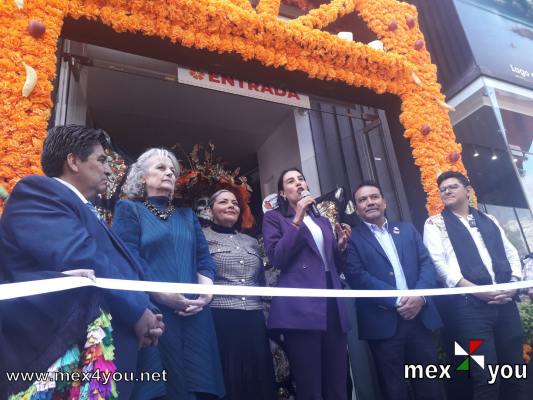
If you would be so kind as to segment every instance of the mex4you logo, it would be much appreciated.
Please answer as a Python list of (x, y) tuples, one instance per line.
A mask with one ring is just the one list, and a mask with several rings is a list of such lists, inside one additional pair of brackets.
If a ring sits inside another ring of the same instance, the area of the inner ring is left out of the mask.
[[(455, 367), (455, 371), (458, 371), (470, 374), (472, 368), (479, 368), (488, 370), (490, 378), (488, 384), (493, 384), (499, 379), (509, 379), (513, 378), (518, 379), (527, 379), (527, 368), (526, 364), (518, 364), (514, 365), (508, 364), (485, 364), (485, 356), (478, 352), (479, 348), (484, 340), (477, 339), (469, 340), (468, 350), (466, 350), (458, 343), (454, 341), (454, 352), (456, 357), (461, 357), (460, 363)], [(451, 364), (431, 364), (427, 365), (413, 364), (406, 364), (404, 367), (404, 379), (451, 379)]]

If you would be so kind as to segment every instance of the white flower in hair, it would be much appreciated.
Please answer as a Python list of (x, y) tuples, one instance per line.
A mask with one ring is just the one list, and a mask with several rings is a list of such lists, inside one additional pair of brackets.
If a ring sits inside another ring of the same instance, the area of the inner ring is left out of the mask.
[(272, 193), (264, 198), (262, 205), (263, 213), (276, 209), (279, 207), (278, 202), (278, 194), (276, 193)]

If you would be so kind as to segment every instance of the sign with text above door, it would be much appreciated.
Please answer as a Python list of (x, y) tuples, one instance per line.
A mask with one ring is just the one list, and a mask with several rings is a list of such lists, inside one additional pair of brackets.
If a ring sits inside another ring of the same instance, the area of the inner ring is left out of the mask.
[(221, 74), (213, 73), (180, 67), (178, 67), (178, 82), (181, 83), (205, 88), (259, 99), (274, 102), (280, 103), (302, 108), (310, 109), (310, 104), (309, 97), (300, 93), (287, 89), (274, 87), (266, 84), (245, 81), (240, 79)]

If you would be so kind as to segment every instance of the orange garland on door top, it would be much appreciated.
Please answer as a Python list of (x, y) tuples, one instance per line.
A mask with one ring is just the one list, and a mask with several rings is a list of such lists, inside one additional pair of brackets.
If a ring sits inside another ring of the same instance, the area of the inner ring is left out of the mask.
[[(163, 0), (159, 1), (125, 0), (5, 0), (0, 3), (0, 97), (2, 101), (0, 108), (0, 183), (10, 189), (22, 176), (40, 172), (40, 153), (52, 107), (51, 92), (56, 70), (56, 44), (65, 17), (97, 19), (119, 32), (136, 32), (168, 39), (184, 46), (220, 52), (235, 52), (246, 60), (256, 59), (265, 65), (306, 72), (310, 78), (342, 81), (349, 85), (366, 87), (378, 93), (388, 92), (400, 97), (402, 101), (401, 121), (411, 145), (415, 162), (420, 169), (423, 188), (428, 195), (427, 208), (430, 214), (440, 212), (441, 204), (435, 180), (439, 172), (451, 169), (465, 172), (460, 156), (461, 148), (457, 143), (447, 114), (449, 110), (436, 79), (436, 69), (424, 44), (424, 38), (417, 24), (417, 11), (413, 5), (393, 0), (333, 0), (294, 20), (284, 21), (277, 18), (281, 0), (261, 0), (255, 11), (247, 0)], [(375, 50), (362, 43), (345, 41), (321, 29), (342, 16), (356, 11), (383, 43), (386, 51)], [(47, 31), (42, 35), (30, 35), (28, 28), (32, 21), (42, 22)]]

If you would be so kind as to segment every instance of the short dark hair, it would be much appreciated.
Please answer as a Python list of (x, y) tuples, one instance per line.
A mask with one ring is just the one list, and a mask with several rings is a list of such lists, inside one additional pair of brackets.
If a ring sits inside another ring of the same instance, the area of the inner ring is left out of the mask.
[(353, 193), (353, 196), (355, 200), (355, 195), (357, 191), (363, 187), (367, 186), (374, 187), (378, 189), (381, 196), (382, 197), (384, 197), (383, 193), (381, 188), (377, 182), (370, 180), (366, 180), (368, 181), (364, 181), (357, 186)]
[[(212, 210), (215, 203), (218, 198), (222, 193), (227, 192), (233, 194), (237, 200), (240, 209), (238, 218), (236, 222), (233, 227), (237, 230), (241, 230), (243, 216), (243, 212), (245, 205), (241, 197), (237, 195), (237, 193), (234, 189), (228, 188), (222, 188), (213, 193), (209, 198), (208, 207)], [(214, 223), (214, 216), (212, 222), (210, 223)]]
[(440, 188), (441, 183), (446, 180), (450, 178), (455, 178), (464, 186), (471, 186), (471, 184), (467, 177), (463, 174), (459, 172), (455, 171), (446, 171), (438, 176), (437, 179), (437, 184)]
[(66, 125), (64, 126), (57, 126), (50, 129), (44, 143), (41, 158), (41, 165), (44, 173), (50, 177), (56, 177), (62, 175), (64, 162), (66, 161), (68, 154), (72, 153), (79, 157), (84, 162), (92, 152), (94, 147), (99, 144), (105, 149), (110, 148), (109, 138), (107, 134), (104, 130), (91, 128), (79, 125)]
[(277, 203), (280, 211), (282, 215), (287, 216), (288, 214), (289, 202), (281, 196), (279, 194), (283, 189), (283, 183), (284, 177), (288, 172), (295, 171), (302, 175), (305, 180), (305, 177), (301, 171), (298, 168), (294, 167), (293, 168), (289, 168), (282, 171), (278, 179), (277, 184), (277, 192), (278, 196)]

